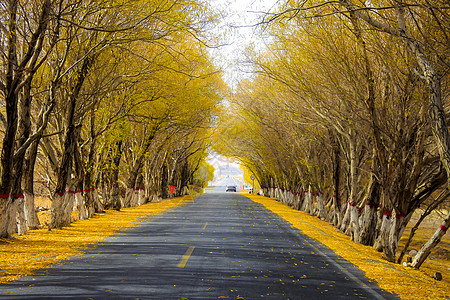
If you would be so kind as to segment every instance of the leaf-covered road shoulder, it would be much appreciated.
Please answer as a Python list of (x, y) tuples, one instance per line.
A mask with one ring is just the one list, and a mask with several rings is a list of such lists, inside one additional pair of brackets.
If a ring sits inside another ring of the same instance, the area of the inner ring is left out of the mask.
[(339, 232), (330, 224), (301, 211), (295, 210), (271, 198), (243, 193), (241, 194), (256, 202), (261, 204), (290, 223), (294, 227), (300, 230), (305, 234), (323, 244), (332, 250), (337, 254), (355, 265), (364, 272), (367, 278), (376, 282), (383, 289), (397, 295), (402, 299), (448, 299), (448, 287), (450, 282), (449, 278), (450, 272), (444, 275), (443, 281), (436, 281), (421, 271), (388, 262), (382, 259), (382, 254), (376, 251), (371, 247), (351, 242), (349, 237)]

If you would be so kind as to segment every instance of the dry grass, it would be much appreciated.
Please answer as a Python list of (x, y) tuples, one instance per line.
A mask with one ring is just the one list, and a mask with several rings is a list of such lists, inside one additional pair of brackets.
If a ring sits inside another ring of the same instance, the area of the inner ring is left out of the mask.
[[(0, 284), (5, 283), (9, 281), (16, 280), (23, 276), (30, 275), (37, 270), (44, 268), (74, 256), (83, 254), (83, 249), (89, 246), (100, 242), (120, 230), (124, 230), (133, 226), (143, 217), (160, 213), (172, 208), (185, 204), (193, 198), (189, 196), (186, 196), (163, 201), (158, 203), (149, 203), (138, 207), (122, 209), (120, 212), (111, 210), (103, 214), (98, 214), (94, 218), (87, 220), (80, 220), (61, 230), (54, 230), (50, 231), (47, 229), (31, 230), (25, 236), (19, 236), (12, 240), (0, 239)], [(49, 210), (41, 213), (41, 217), (49, 214)]]
[[(358, 244), (351, 242), (349, 237), (339, 232), (330, 224), (308, 214), (304, 212), (295, 210), (273, 199), (255, 195), (243, 194), (254, 201), (261, 204), (287, 221), (308, 236), (319, 241), (326, 246), (345, 259), (349, 261), (361, 269), (370, 280), (376, 281), (379, 286), (389, 292), (396, 294), (402, 299), (449, 299), (450, 271), (446, 268), (438, 268), (442, 273), (444, 279), (441, 281), (437, 281), (428, 276), (437, 267), (432, 263), (426, 262), (421, 270), (417, 270), (388, 262), (381, 258), (382, 254), (376, 251), (371, 247)], [(448, 268), (448, 260), (444, 263)]]
[(51, 199), (49, 197), (45, 197), (37, 196), (35, 198), (35, 207), (43, 207), (49, 209), (51, 208)]

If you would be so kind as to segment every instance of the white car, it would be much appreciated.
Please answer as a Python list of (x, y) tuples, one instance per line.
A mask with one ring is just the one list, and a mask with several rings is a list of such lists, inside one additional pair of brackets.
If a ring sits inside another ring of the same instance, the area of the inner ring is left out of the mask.
[(226, 192), (236, 192), (236, 186), (233, 186), (231, 185), (226, 187)]

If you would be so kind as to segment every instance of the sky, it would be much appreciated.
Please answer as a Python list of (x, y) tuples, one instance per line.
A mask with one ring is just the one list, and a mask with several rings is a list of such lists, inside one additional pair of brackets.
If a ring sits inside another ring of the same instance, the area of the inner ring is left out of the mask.
[(223, 40), (225, 45), (212, 50), (211, 48), (210, 52), (216, 64), (224, 69), (224, 73), (223, 78), (230, 87), (235, 87), (238, 82), (245, 78), (251, 78), (250, 70), (246, 62), (245, 51), (251, 44), (255, 48), (261, 51), (265, 48), (266, 38), (261, 38), (261, 27), (257, 25), (264, 13), (272, 9), (281, 0), (209, 0), (213, 8), (222, 12), (223, 20), (215, 29), (217, 35), (225, 36)]
[[(230, 88), (234, 88), (243, 79), (252, 77), (251, 68), (246, 62), (245, 51), (251, 45), (260, 51), (264, 51), (267, 38), (262, 38), (260, 27), (256, 26), (260, 21), (264, 13), (272, 9), (281, 0), (209, 0), (212, 7), (216, 10), (221, 12), (223, 18), (219, 25), (210, 33), (214, 35), (223, 36), (221, 40), (224, 45), (216, 48), (210, 49), (210, 54), (213, 59), (215, 64), (223, 69), (223, 79)], [(227, 162), (215, 161), (215, 167), (216, 171), (215, 176), (215, 181), (219, 179), (218, 175), (219, 169), (223, 169), (223, 172), (234, 177), (243, 177), (243, 174), (239, 169), (239, 162)], [(226, 173), (230, 164), (233, 170), (238, 170), (232, 174)], [(211, 163), (214, 155), (218, 156), (220, 155), (214, 154), (209, 156), (209, 162)]]

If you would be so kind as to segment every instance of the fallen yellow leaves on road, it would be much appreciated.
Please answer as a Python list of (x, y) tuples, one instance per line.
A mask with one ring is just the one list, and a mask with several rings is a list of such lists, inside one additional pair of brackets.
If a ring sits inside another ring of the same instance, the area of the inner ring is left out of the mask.
[(298, 229), (308, 236), (320, 242), (332, 250), (337, 254), (361, 269), (370, 280), (375, 281), (380, 287), (389, 292), (396, 294), (402, 299), (449, 299), (450, 273), (449, 269), (443, 270), (443, 281), (436, 281), (422, 271), (404, 267), (402, 265), (390, 263), (382, 259), (382, 254), (376, 251), (371, 247), (352, 242), (349, 237), (340, 232), (330, 224), (308, 214), (302, 211), (295, 210), (271, 198), (243, 193), (242, 194), (257, 203), (261, 204), (290, 223), (293, 227)]
[(59, 230), (55, 229), (51, 231), (45, 229), (31, 230), (25, 235), (16, 237), (15, 239), (0, 239), (0, 284), (19, 279), (20, 277), (30, 275), (35, 271), (49, 266), (74, 256), (83, 254), (83, 249), (89, 246), (100, 242), (120, 230), (123, 230), (135, 226), (140, 218), (160, 213), (184, 204), (193, 199), (190, 195), (166, 200), (156, 203), (149, 203), (133, 208), (125, 208), (120, 211), (111, 210), (103, 214), (98, 214), (88, 220), (82, 220), (72, 223), (71, 226)]

